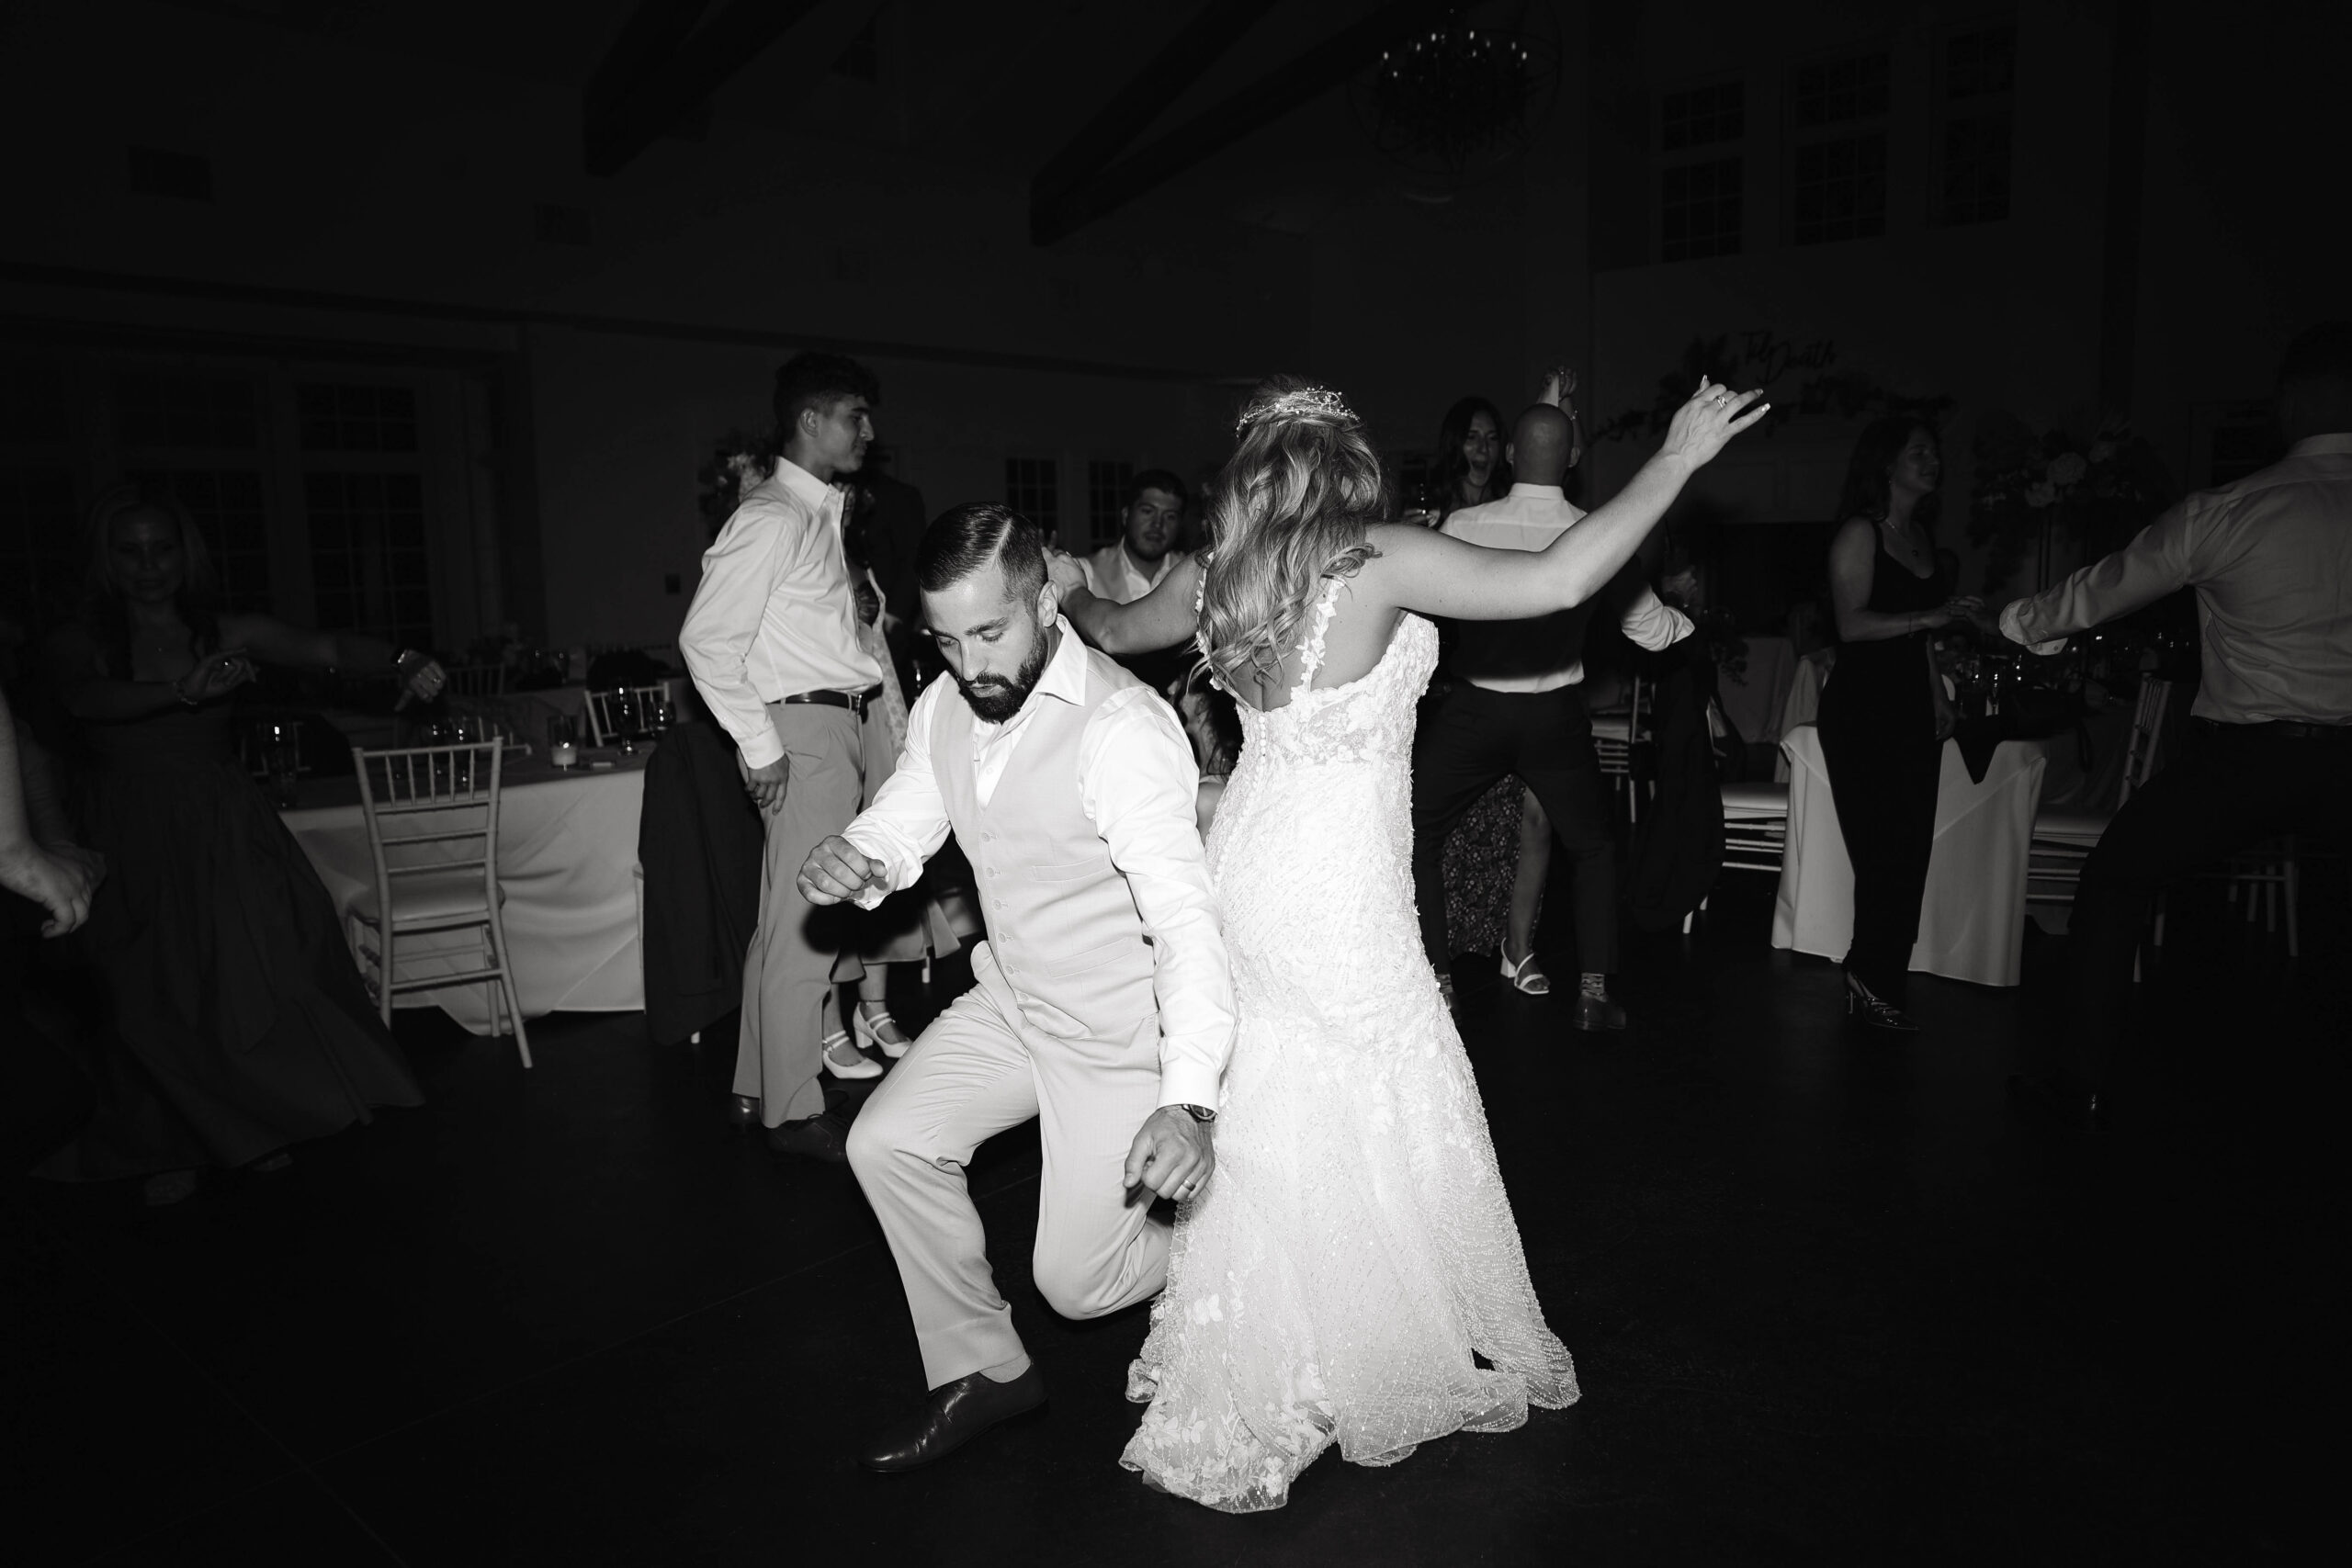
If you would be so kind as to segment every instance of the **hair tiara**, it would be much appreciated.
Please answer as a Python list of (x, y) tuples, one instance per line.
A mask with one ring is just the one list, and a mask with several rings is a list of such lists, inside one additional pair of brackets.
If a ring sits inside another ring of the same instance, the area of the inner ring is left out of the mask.
[(1269, 400), (1252, 402), (1246, 407), (1237, 423), (1237, 432), (1270, 421), (1304, 416), (1317, 417), (1337, 421), (1354, 422), (1357, 416), (1338, 392), (1321, 387), (1305, 387), (1283, 392)]

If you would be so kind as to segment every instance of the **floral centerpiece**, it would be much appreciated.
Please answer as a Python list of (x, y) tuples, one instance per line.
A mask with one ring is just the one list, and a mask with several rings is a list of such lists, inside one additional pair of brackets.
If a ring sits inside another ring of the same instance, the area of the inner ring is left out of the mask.
[(2169, 475), (2150, 447), (2121, 418), (2107, 419), (2087, 438), (2063, 427), (2038, 434), (2014, 416), (1995, 412), (1983, 418), (1973, 446), (1975, 478), (1969, 532), (1973, 544), (1989, 547), (1985, 568), (1987, 584), (2004, 583), (2031, 553), (2036, 589), (2047, 587), (2058, 575), (2060, 550), (2072, 547), (2082, 559), (2094, 558), (2123, 544), (2177, 494)]

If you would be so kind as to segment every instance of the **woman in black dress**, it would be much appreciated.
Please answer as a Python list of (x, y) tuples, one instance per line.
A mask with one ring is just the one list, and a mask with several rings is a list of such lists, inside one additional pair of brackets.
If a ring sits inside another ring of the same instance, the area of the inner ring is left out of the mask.
[(1941, 461), (1935, 434), (1914, 420), (1894, 415), (1866, 428), (1853, 453), (1839, 509), (1845, 520), (1829, 547), (1829, 575), (1837, 630), (1843, 646), (1822, 698), (1817, 725), (1854, 876), (1853, 934), (1844, 966), (1849, 1012), (1875, 1030), (1917, 1032), (1905, 1011), (1909, 956), (1916, 941), (1933, 837), (1942, 747), (1955, 722), (1934, 658), (1933, 631), (1981, 611), (1980, 600), (1954, 595), (1951, 571), (1938, 563), (1931, 532)]
[(83, 804), (87, 842), (105, 855), (107, 872), (84, 937), (111, 1004), (114, 1044), (96, 1065), (100, 1110), (82, 1138), (41, 1169), (58, 1180), (145, 1176), (151, 1203), (187, 1197), (200, 1166), (270, 1169), (286, 1163), (286, 1146), (369, 1120), (374, 1107), (419, 1105), (423, 1095), (361, 983), (328, 895), (309, 861), (237, 759), (227, 697), (262, 664), (355, 669), (395, 667), (413, 695), (436, 696), (446, 677), (432, 657), (354, 633), (303, 630), (262, 615), (215, 613), (208, 555), (185, 509), (166, 491), (134, 484), (110, 489), (93, 508), (91, 591), (81, 618), (51, 637), (46, 660), (62, 708), (77, 721), (92, 761)]

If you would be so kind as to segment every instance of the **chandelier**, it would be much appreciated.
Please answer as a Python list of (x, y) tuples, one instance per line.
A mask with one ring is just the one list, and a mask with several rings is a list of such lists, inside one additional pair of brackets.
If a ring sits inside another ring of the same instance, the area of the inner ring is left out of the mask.
[(1358, 116), (1381, 154), (1420, 183), (1455, 188), (1480, 173), (1510, 161), (1526, 150), (1558, 92), (1560, 48), (1548, 6), (1486, 6), (1451, 8), (1442, 23), (1394, 46), (1351, 90)]

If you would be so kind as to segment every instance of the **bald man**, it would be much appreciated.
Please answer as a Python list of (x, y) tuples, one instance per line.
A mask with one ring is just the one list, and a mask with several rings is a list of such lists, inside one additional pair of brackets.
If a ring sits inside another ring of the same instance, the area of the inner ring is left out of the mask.
[[(1610, 801), (1581, 693), (1583, 639), (1590, 615), (1608, 600), (1628, 637), (1645, 649), (1662, 649), (1691, 632), (1690, 620), (1659, 602), (1637, 579), (1621, 583), (1581, 606), (1530, 620), (1462, 623), (1449, 667), (1455, 682), (1422, 717), (1414, 752), (1415, 886), (1426, 952), (1452, 997), (1442, 856), (1446, 837), (1466, 810), (1499, 780), (1514, 773), (1533, 792), (1573, 864), (1573, 909), (1580, 972), (1572, 1019), (1579, 1030), (1622, 1030), (1626, 1015), (1606, 990), (1616, 956), (1615, 850)], [(1539, 402), (1519, 416), (1506, 457), (1519, 480), (1503, 500), (1454, 512), (1442, 531), (1483, 547), (1543, 550), (1585, 514), (1565, 499), (1562, 482), (1578, 453), (1571, 417), (1549, 402)], [(1508, 936), (1499, 964), (1507, 977), (1530, 955), (1511, 953)]]

